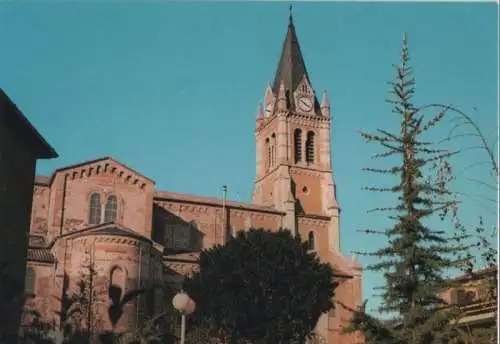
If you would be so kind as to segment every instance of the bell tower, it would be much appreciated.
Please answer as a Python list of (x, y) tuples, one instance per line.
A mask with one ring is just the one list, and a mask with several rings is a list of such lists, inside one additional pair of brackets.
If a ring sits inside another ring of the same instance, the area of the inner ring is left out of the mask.
[(319, 101), (306, 68), (297, 37), (291, 11), (288, 26), (273, 84), (267, 86), (264, 96), (264, 104), (260, 104), (257, 112), (255, 133), (256, 145), (256, 177), (253, 195), (253, 203), (278, 209), (287, 214), (283, 226), (295, 233), (300, 232), (303, 238), (309, 233), (299, 227), (299, 218), (319, 218), (329, 222), (328, 233), (324, 233), (323, 239), (328, 238), (328, 250), (340, 251), (339, 242), (338, 217), (339, 213), (332, 172), (330, 130), (331, 123), (329, 99), (325, 90)]

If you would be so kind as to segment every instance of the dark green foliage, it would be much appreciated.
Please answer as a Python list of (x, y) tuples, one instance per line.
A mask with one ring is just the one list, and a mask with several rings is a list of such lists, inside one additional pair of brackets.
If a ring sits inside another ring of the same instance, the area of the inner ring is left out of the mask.
[(24, 294), (23, 282), (21, 280), (13, 279), (8, 272), (9, 264), (4, 262), (0, 262), (0, 307), (5, 304), (14, 301), (18, 298), (23, 296)]
[(164, 312), (146, 320), (144, 326), (140, 330), (135, 332), (130, 335), (127, 341), (128, 344), (172, 344), (178, 342), (178, 338), (172, 334), (168, 326), (169, 314), (168, 312)]
[(78, 291), (74, 293), (70, 292), (68, 275), (65, 272), (63, 279), (63, 292), (61, 297), (54, 296), (56, 299), (60, 301), (61, 309), (54, 313), (59, 317), (60, 321), (61, 331), (64, 339), (64, 343), (88, 343), (88, 339), (89, 333), (88, 329), (83, 327), (82, 325), (85, 309), (89, 309), (90, 302), (87, 296), (87, 291), (90, 283), (89, 279), (84, 276), (77, 282)]
[(220, 341), (217, 337), (217, 333), (204, 326), (195, 326), (190, 328), (187, 332), (186, 339), (186, 344), (196, 344), (200, 343), (209, 344), (219, 344)]
[(124, 308), (126, 304), (132, 301), (141, 295), (146, 293), (149, 289), (143, 288), (137, 289), (129, 291), (124, 294), (122, 288), (116, 285), (112, 284), (108, 288), (108, 296), (110, 301), (110, 305), (108, 307), (108, 316), (110, 321), (112, 325), (112, 331), (107, 331), (103, 333), (99, 334), (99, 338), (102, 344), (109, 344), (118, 343), (125, 333), (116, 333), (115, 328), (122, 316), (124, 312)]
[[(23, 281), (13, 277), (9, 270), (12, 267), (6, 262), (0, 262), (0, 314), (9, 317), (17, 316), (16, 314), (12, 314), (13, 311), (22, 310), (26, 301), (30, 298), (34, 297), (34, 294), (28, 294), (24, 292), (24, 285)], [(7, 333), (5, 326), (8, 322), (0, 320), (0, 343), (8, 343), (16, 341), (17, 333)]]
[[(478, 204), (481, 210), (477, 226), (466, 225), (462, 223), (460, 211), (464, 207), (462, 203), (453, 210), (454, 227), (459, 235), (465, 234), (471, 236), (469, 241), (475, 246), (470, 252), (477, 258), (469, 261), (462, 269), (465, 274), (476, 278), (476, 270), (491, 269), (494, 273), (482, 275), (481, 278), (489, 288), (488, 296), (493, 303), (496, 298), (497, 283), (498, 229), (496, 219), (498, 215), (498, 202), (493, 193), (498, 194), (499, 165), (495, 153), (494, 145), (489, 142), (478, 122), (478, 110), (474, 107), (475, 116), (449, 104), (429, 104), (422, 108), (446, 111), (453, 115), (449, 121), (452, 127), (448, 135), (442, 139), (440, 143), (453, 143), (460, 148), (460, 154), (466, 154), (465, 160), (467, 164), (460, 172), (455, 184), (459, 190), (454, 193), (462, 199), (468, 198), (474, 203)], [(470, 344), (497, 343), (497, 328), (494, 323), (481, 327), (455, 329), (458, 335), (451, 344), (460, 343)], [(474, 192), (460, 192), (461, 186), (469, 185), (473, 184)], [(490, 166), (489, 170), (482, 170), (479, 176), (477, 166)], [(488, 226), (483, 220), (489, 218), (490, 223), (495, 220), (495, 225)], [(453, 142), (459, 138), (462, 142)], [(482, 189), (487, 192), (477, 192)]]
[(111, 302), (108, 308), (108, 316), (113, 327), (114, 328), (117, 324), (123, 314), (124, 306), (128, 303), (132, 301), (141, 295), (146, 293), (149, 290), (144, 288), (128, 291), (122, 297), (122, 288), (118, 286), (114, 285), (109, 285), (108, 292), (109, 298)]
[(38, 344), (53, 344), (54, 342), (52, 338), (50, 338), (49, 333), (52, 329), (51, 324), (43, 323), (45, 322), (40, 321), (39, 317), (35, 317), (32, 322), (23, 332), (22, 337), (21, 335), (22, 342), (26, 342)]
[(80, 280), (78, 283), (78, 293), (70, 293), (69, 284), (69, 277), (64, 273), (63, 282), (63, 292), (61, 297), (55, 296), (53, 297), (60, 302), (61, 307), (59, 311), (55, 311), (55, 314), (59, 317), (61, 326), (64, 332), (69, 336), (74, 327), (79, 327), (81, 324), (81, 318), (83, 315), (83, 308), (89, 303), (84, 292), (87, 286), (85, 280)]
[(219, 337), (230, 343), (234, 343), (238, 340), (247, 340), (253, 343), (303, 343), (314, 328), (321, 314), (333, 308), (332, 298), (335, 286), (332, 269), (329, 264), (321, 263), (315, 254), (308, 252), (307, 244), (302, 242), (299, 237), (293, 237), (289, 231), (283, 230), (276, 232), (260, 229), (252, 229), (246, 232), (241, 231), (223, 247), (219, 245), (207, 250), (202, 251), (200, 258), (200, 271), (185, 281), (184, 289), (193, 299), (197, 305), (195, 314), (190, 318), (199, 326), (212, 329)]
[[(444, 229), (429, 227), (429, 223), (437, 218), (444, 220), (452, 209), (456, 206), (456, 202), (448, 197), (452, 194), (447, 188), (446, 170), (449, 166), (446, 160), (455, 153), (433, 147), (432, 143), (425, 139), (425, 135), (443, 119), (446, 113), (446, 109), (429, 119), (425, 119), (422, 108), (416, 107), (412, 102), (415, 82), (409, 62), (407, 39), (405, 35), (400, 65), (396, 67), (397, 74), (396, 81), (392, 83), (392, 99), (388, 101), (393, 107), (393, 111), (400, 119), (400, 131), (392, 133), (378, 128), (377, 134), (360, 133), (367, 142), (377, 143), (385, 150), (374, 157), (381, 159), (390, 158), (397, 163), (389, 168), (370, 168), (366, 171), (397, 177), (397, 181), (392, 187), (366, 187), (368, 191), (387, 192), (397, 196), (397, 204), (392, 207), (374, 209), (386, 214), (393, 223), (392, 227), (383, 231), (369, 230), (367, 234), (380, 234), (387, 237), (387, 246), (371, 253), (358, 253), (373, 257), (378, 261), (365, 269), (383, 274), (386, 284), (381, 288), (382, 305), (378, 311), (395, 317), (389, 322), (383, 322), (370, 316), (362, 308), (354, 314), (352, 329), (358, 329), (364, 332), (369, 343), (427, 344), (438, 343), (446, 339), (449, 324), (456, 316), (454, 308), (449, 306), (439, 295), (453, 284), (444, 275), (452, 269), (460, 268), (470, 259), (468, 252), (469, 247), (461, 243), (467, 239), (467, 235), (448, 235)], [(429, 177), (429, 173), (435, 165), (442, 167), (437, 180)]]

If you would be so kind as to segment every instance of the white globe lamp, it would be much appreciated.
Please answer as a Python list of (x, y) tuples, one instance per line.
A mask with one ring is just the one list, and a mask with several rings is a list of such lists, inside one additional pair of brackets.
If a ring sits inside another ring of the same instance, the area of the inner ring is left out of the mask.
[(185, 293), (184, 292), (180, 292), (173, 297), (172, 303), (175, 309), (176, 309), (183, 314), (188, 315), (193, 313), (195, 309), (196, 306), (194, 301)]
[(178, 310), (181, 314), (181, 337), (180, 344), (185, 344), (186, 320), (186, 316), (194, 312), (196, 306), (194, 301), (185, 293), (181, 291), (181, 292), (175, 295), (172, 301), (173, 307)]

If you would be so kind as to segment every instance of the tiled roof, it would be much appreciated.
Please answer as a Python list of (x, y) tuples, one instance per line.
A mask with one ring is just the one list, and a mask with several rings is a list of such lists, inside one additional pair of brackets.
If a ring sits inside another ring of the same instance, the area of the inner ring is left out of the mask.
[(30, 261), (40, 262), (53, 263), (55, 262), (55, 258), (54, 256), (48, 248), (34, 247), (29, 247), (27, 253), (27, 260)]
[(45, 245), (45, 239), (42, 235), (30, 234), (29, 237), (29, 247), (44, 247)]
[(35, 178), (35, 184), (37, 185), (41, 185), (48, 186), (50, 182), (50, 178), (52, 178), (48, 176), (38, 175)]
[(456, 277), (452, 278), (452, 280), (459, 281), (478, 280), (484, 278), (488, 276), (493, 276), (497, 275), (497, 268), (495, 267), (488, 267), (478, 270), (474, 271), (470, 273), (466, 273)]
[(94, 235), (112, 235), (132, 237), (141, 240), (152, 242), (152, 240), (130, 229), (120, 226), (112, 222), (101, 224), (95, 226), (89, 227), (76, 231), (67, 233), (62, 236), (64, 237)]
[(163, 260), (172, 261), (193, 262), (198, 263), (200, 254), (200, 252), (190, 252), (186, 253), (172, 254), (165, 255), (163, 256)]
[[(155, 198), (159, 199), (163, 199), (186, 202), (193, 203), (200, 203), (210, 205), (222, 206), (222, 200), (214, 197), (205, 197), (179, 193), (175, 193), (166, 191), (156, 191), (155, 194)], [(282, 212), (271, 207), (262, 206), (246, 203), (231, 201), (227, 201), (226, 204), (227, 207), (238, 208), (256, 211), (259, 211), (277, 214), (278, 215), (282, 215)]]

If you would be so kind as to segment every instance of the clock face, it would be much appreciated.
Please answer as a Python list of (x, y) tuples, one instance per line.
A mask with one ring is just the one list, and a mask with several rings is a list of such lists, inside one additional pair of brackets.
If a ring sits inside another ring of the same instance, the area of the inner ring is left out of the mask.
[(298, 100), (298, 104), (297, 104), (300, 110), (301, 109), (303, 111), (308, 112), (312, 110), (313, 106), (313, 99), (312, 99), (309, 97), (300, 97)]
[(265, 114), (267, 115), (271, 115), (273, 110), (273, 103), (271, 102), (267, 104), (265, 110)]

